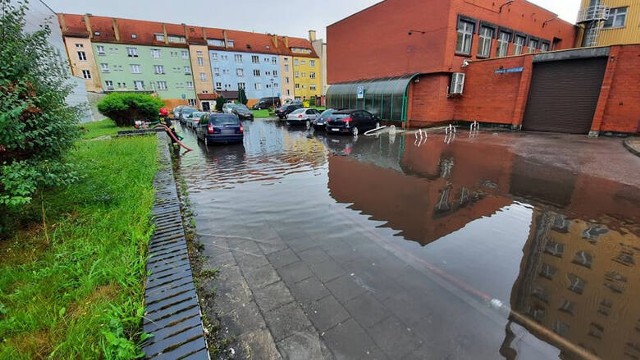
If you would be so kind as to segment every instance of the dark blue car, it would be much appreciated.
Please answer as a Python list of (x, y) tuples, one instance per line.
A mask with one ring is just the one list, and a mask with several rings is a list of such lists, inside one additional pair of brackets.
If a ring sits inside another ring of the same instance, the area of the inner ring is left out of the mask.
[(196, 135), (198, 139), (202, 141), (207, 145), (217, 143), (235, 143), (243, 141), (244, 133), (244, 128), (241, 122), (237, 116), (233, 114), (215, 113), (211, 113), (207, 119), (202, 119), (196, 129)]

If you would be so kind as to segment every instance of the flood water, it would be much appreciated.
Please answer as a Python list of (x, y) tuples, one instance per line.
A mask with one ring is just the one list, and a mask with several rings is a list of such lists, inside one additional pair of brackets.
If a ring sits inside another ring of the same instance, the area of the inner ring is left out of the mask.
[[(417, 141), (414, 135), (384, 134), (377, 137), (332, 136), (283, 127), (275, 121), (246, 122), (244, 144), (204, 148), (187, 130), (184, 141), (195, 150), (180, 156), (179, 168), (186, 181), (201, 241), (206, 242), (213, 236), (252, 240), (271, 262), (309, 318), (324, 345), (337, 358), (538, 359), (566, 358), (640, 359), (640, 189), (634, 184), (597, 177), (555, 164), (548, 164), (514, 151), (514, 144), (524, 135), (482, 132), (472, 137), (461, 131), (451, 140), (443, 134), (431, 134), (426, 141)], [(288, 281), (283, 271), (297, 263), (312, 271)], [(314, 319), (314, 311), (321, 311), (331, 298), (331, 318)], [(275, 250), (296, 258), (296, 263), (278, 263)], [(286, 341), (270, 326), (275, 342)], [(638, 174), (638, 161), (630, 165), (632, 173)], [(268, 248), (278, 240), (278, 249)]]

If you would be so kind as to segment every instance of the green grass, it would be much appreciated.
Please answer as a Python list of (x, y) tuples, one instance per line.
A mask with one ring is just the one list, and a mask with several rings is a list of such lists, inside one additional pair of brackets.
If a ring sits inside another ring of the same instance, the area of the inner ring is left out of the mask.
[(109, 136), (116, 135), (118, 131), (123, 130), (131, 130), (135, 127), (126, 127), (118, 128), (113, 120), (109, 119), (106, 119), (101, 121), (91, 122), (81, 124), (82, 135), (82, 139), (92, 139), (105, 136)]
[[(79, 142), (71, 157), (78, 167), (83, 179), (68, 188), (46, 192), (25, 211), (20, 219), (21, 229), (13, 238), (0, 242), (0, 359), (21, 359), (44, 358), (66, 359), (87, 358), (131, 358), (140, 356), (140, 321), (143, 314), (143, 301), (147, 243), (152, 232), (151, 211), (154, 198), (153, 178), (157, 169), (157, 137), (107, 138), (103, 140)], [(90, 139), (115, 133), (119, 130), (106, 121), (83, 125), (88, 131), (83, 138)]]
[(272, 113), (270, 114), (268, 109), (262, 109), (258, 110), (252, 110), (253, 115), (254, 113), (254, 118), (266, 118), (276, 116)]

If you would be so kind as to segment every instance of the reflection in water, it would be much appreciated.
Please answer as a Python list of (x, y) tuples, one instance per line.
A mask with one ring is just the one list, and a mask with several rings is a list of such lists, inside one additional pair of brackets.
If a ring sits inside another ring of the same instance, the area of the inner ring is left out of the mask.
[[(373, 294), (385, 316), (395, 316), (430, 342), (427, 353), (440, 357), (478, 357), (533, 358), (548, 357), (577, 358), (590, 352), (602, 358), (640, 359), (640, 303), (638, 299), (640, 235), (640, 193), (637, 188), (541, 164), (519, 156), (482, 133), (458, 137), (430, 134), (428, 140), (414, 143), (415, 137), (402, 135), (370, 137), (332, 136), (321, 132), (291, 131), (272, 122), (257, 121), (245, 124), (245, 141), (240, 146), (215, 146), (207, 148), (187, 137), (196, 150), (182, 157), (180, 165), (203, 228), (239, 236), (274, 239), (298, 243), (309, 238), (336, 263), (331, 268), (347, 268), (363, 291)], [(434, 288), (427, 284), (434, 278), (443, 286)], [(467, 297), (484, 302), (480, 308)], [(393, 253), (393, 262), (380, 249)], [(511, 309), (506, 314), (495, 309)], [(460, 298), (453, 302), (451, 293)]]

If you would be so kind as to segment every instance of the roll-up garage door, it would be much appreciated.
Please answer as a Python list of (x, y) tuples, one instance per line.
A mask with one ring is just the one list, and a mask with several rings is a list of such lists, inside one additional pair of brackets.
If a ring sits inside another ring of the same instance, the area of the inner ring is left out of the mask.
[(554, 61), (534, 63), (532, 80), (523, 123), (523, 129), (533, 131), (544, 131), (583, 134), (587, 134), (590, 130), (599, 96), (607, 62), (607, 57)]

